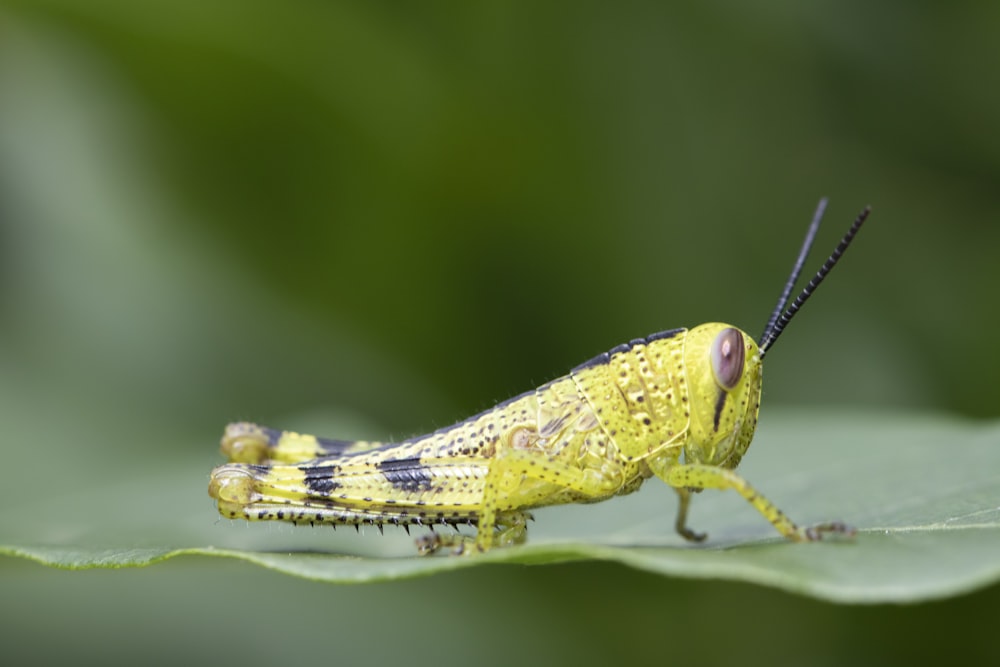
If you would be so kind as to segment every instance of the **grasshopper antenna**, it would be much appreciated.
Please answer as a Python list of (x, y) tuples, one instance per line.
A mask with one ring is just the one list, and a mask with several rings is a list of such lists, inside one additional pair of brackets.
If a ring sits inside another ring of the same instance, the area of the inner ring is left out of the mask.
[(823, 218), (829, 200), (825, 197), (820, 200), (815, 211), (798, 257), (776, 305), (766, 325), (760, 341), (766, 340), (778, 319), (782, 315), (793, 288), (799, 277)]
[(786, 310), (785, 306), (793, 288), (798, 279), (819, 227), (827, 205), (827, 198), (822, 198), (819, 203), (792, 272), (784, 288), (777, 304), (759, 340), (760, 357), (763, 358), (767, 351), (774, 343), (791, 320), (835, 266), (851, 243), (870, 213), (871, 206), (865, 207), (820, 269)]

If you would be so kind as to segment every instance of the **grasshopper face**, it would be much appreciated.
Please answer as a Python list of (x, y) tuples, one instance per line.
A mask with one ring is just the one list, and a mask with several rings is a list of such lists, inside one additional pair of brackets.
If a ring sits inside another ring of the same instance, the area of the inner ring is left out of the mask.
[(750, 445), (756, 426), (760, 399), (762, 366), (757, 343), (745, 333), (727, 324), (710, 323), (698, 326), (689, 331), (685, 342), (684, 359), (689, 388), (690, 419), (689, 436), (684, 448), (686, 462), (707, 464), (731, 469), (735, 468)]

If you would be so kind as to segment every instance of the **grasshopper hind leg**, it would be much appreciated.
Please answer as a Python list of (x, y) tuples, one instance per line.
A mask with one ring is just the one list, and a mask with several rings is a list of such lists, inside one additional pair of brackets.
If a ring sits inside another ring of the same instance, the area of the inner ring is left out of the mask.
[(220, 443), (220, 449), (230, 463), (265, 464), (272, 462), (295, 464), (329, 456), (337, 456), (377, 448), (383, 445), (376, 442), (335, 440), (311, 435), (269, 428), (248, 422), (237, 422), (227, 425)]
[(478, 530), (493, 530), (492, 540), (484, 540), (482, 535), (469, 535), (460, 533), (446, 534), (432, 532), (415, 540), (420, 555), (427, 555), (435, 553), (442, 549), (451, 549), (454, 555), (468, 555), (483, 551), (478, 545), (488, 543), (492, 548), (524, 544), (527, 534), (527, 521), (532, 518), (529, 513), (521, 511), (506, 511), (497, 514), (495, 527), (480, 526)]

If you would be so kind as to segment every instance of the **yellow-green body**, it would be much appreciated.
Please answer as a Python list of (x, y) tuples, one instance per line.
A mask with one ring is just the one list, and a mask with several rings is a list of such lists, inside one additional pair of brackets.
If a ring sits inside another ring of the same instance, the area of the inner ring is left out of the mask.
[[(213, 470), (210, 491), (224, 517), (316, 523), (396, 525), (470, 524), (478, 527), (476, 536), (433, 533), (417, 541), (422, 552), (448, 545), (466, 553), (524, 541), (528, 509), (550, 505), (598, 501), (637, 490), (644, 480), (656, 476), (677, 490), (681, 500), (675, 528), (687, 539), (703, 539), (685, 526), (689, 494), (704, 488), (732, 488), (744, 495), (786, 538), (817, 539), (823, 531), (847, 532), (841, 524), (828, 524), (809, 529), (799, 528), (733, 471), (749, 446), (756, 426), (761, 387), (761, 356), (754, 340), (726, 324), (712, 323), (693, 328), (668, 331), (624, 344), (575, 368), (567, 375), (448, 428), (395, 444), (334, 441), (242, 423), (229, 425), (221, 445), (231, 462)], [(711, 356), (721, 340), (736, 367), (728, 369), (736, 381), (727, 386)]]

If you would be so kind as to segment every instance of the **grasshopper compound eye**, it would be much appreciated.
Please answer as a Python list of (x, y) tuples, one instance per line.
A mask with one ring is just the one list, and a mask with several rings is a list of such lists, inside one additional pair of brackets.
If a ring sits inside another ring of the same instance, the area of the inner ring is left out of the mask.
[(711, 367), (716, 380), (720, 386), (727, 390), (733, 389), (741, 379), (743, 373), (745, 356), (745, 350), (742, 333), (734, 328), (727, 328), (720, 332), (713, 342), (711, 349)]

